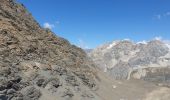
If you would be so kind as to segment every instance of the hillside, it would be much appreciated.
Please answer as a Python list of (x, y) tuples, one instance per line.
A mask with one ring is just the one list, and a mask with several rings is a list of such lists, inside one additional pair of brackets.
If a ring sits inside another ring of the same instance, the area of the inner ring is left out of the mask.
[[(101, 71), (99, 69), (89, 58), (83, 50), (71, 44), (63, 38), (59, 37), (52, 32), (48, 29), (42, 28), (34, 19), (24, 6), (23, 4), (19, 4), (12, 0), (0, 0), (0, 100), (139, 100), (156, 100), (154, 99), (163, 100), (169, 100), (170, 96), (169, 95), (170, 89), (166, 87), (157, 86), (151, 83), (145, 82), (141, 80), (134, 80), (130, 81), (124, 80), (114, 80)], [(168, 52), (165, 49), (165, 53), (161, 54), (161, 56)]]
[(86, 98), (98, 98), (95, 94), (89, 91), (95, 90), (98, 88), (97, 81), (96, 83), (97, 73), (94, 64), (89, 60), (88, 60), (84, 51), (79, 48), (75, 46), (70, 44), (68, 41), (63, 38), (57, 36), (52, 32), (48, 29), (43, 29), (34, 19), (31, 15), (25, 8), (22, 4), (18, 4), (12, 0), (0, 0), (0, 61), (0, 91), (3, 93), (0, 96), (1, 99), (6, 100), (22, 100), (20, 99), (29, 100), (36, 100), (44, 95), (49, 95), (45, 91), (52, 93), (57, 96), (57, 98), (63, 99), (75, 97)]

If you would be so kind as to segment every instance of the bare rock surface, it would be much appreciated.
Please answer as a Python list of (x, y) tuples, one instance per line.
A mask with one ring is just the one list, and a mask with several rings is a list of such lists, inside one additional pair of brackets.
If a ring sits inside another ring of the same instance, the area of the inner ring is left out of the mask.
[(94, 61), (99, 68), (105, 72), (106, 72), (114, 79), (140, 79), (156, 83), (157, 84), (159, 83), (168, 85), (170, 81), (169, 77), (170, 69), (170, 51), (169, 44), (164, 43), (160, 40), (154, 40), (144, 43), (135, 43), (129, 40), (123, 40), (121, 41), (114, 41), (110, 43), (100, 46), (89, 53), (88, 54), (90, 58)]

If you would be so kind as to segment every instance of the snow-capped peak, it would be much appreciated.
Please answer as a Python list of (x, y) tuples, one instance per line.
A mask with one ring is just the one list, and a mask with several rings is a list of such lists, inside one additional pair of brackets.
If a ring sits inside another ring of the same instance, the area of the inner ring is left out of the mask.
[(137, 42), (137, 44), (147, 44), (147, 41), (144, 40), (142, 41)]
[(105, 49), (110, 49), (115, 46), (117, 42), (113, 42)]

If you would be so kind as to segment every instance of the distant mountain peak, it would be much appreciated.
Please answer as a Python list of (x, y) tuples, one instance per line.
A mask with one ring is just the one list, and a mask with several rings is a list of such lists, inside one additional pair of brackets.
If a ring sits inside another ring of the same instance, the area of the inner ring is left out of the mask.
[[(142, 68), (146, 66), (148, 66), (148, 68), (155, 66), (156, 67), (165, 67), (170, 66), (170, 45), (161, 40), (152, 40), (147, 42), (145, 41), (135, 43), (131, 41), (123, 40), (121, 41), (114, 41), (99, 47), (99, 48), (94, 49), (93, 51), (88, 54), (99, 67), (100, 68), (105, 72), (107, 71), (112, 77), (118, 79), (116, 78), (120, 79), (121, 75), (129, 75), (127, 73), (131, 72), (133, 69), (137, 70), (137, 68)], [(125, 69), (121, 69), (125, 67), (126, 66), (119, 65), (123, 63), (122, 62), (128, 65)], [(128, 77), (130, 76), (122, 76), (122, 78)], [(123, 72), (121, 71), (124, 70), (124, 73), (126, 72), (126, 74), (121, 73)]]

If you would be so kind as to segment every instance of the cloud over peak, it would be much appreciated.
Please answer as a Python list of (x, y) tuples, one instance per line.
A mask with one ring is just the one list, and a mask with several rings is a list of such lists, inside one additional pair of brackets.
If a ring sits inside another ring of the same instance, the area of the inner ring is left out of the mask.
[(158, 36), (153, 39), (155, 40), (162, 40), (162, 37), (160, 36)]
[(46, 28), (51, 29), (55, 27), (54, 25), (47, 22), (43, 24), (43, 27)]

